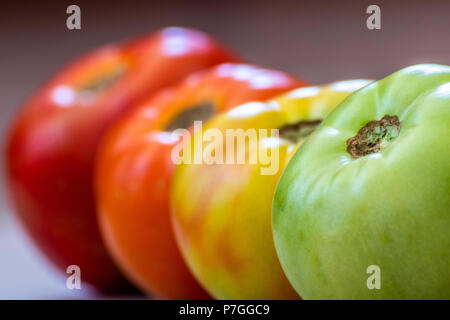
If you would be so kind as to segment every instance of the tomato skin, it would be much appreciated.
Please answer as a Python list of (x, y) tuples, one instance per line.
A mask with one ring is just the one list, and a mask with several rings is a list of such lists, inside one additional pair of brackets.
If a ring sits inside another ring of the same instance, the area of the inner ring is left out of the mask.
[(113, 263), (103, 245), (97, 225), (92, 183), (94, 159), (101, 139), (108, 128), (142, 98), (178, 81), (189, 73), (224, 62), (237, 60), (234, 56), (207, 35), (197, 31), (181, 28), (167, 28), (124, 44), (105, 46), (75, 61), (58, 73), (26, 102), (16, 117), (8, 136), (6, 156), (8, 185), (13, 204), (26, 229), (43, 253), (64, 273), (68, 266), (74, 264), (80, 266), (83, 280), (104, 291), (120, 290), (129, 285)]
[[(272, 172), (268, 172), (269, 166), (258, 159), (256, 163), (209, 163), (196, 164), (184, 163), (177, 165), (173, 178), (171, 204), (171, 213), (177, 242), (185, 259), (195, 276), (213, 297), (219, 299), (298, 299), (299, 297), (289, 283), (282, 270), (276, 254), (271, 231), (271, 204), (277, 182), (293, 150), (300, 144), (301, 140), (295, 142), (282, 138), (271, 136), (271, 130), (302, 121), (321, 120), (336, 106), (353, 91), (368, 83), (368, 80), (353, 80), (333, 83), (329, 85), (305, 87), (288, 92), (267, 102), (253, 102), (240, 105), (213, 118), (194, 138), (200, 140), (202, 134), (213, 128), (220, 131), (225, 138), (228, 129), (256, 130), (255, 135), (259, 149), (248, 145), (240, 147), (250, 159), (257, 154), (266, 154), (270, 153), (279, 155), (272, 161), (278, 163)], [(191, 139), (183, 148), (183, 154), (191, 152), (191, 158), (204, 154), (207, 144), (201, 149), (195, 149), (195, 140)], [(235, 154), (234, 146), (224, 146), (223, 158), (228, 156), (228, 149)], [(267, 137), (259, 133), (260, 129), (267, 129), (270, 143), (263, 143)]]
[(268, 98), (292, 88), (302, 86), (303, 82), (281, 72), (240, 64), (224, 64), (191, 75), (178, 85), (162, 92), (140, 105), (134, 112), (112, 129), (103, 143), (97, 164), (96, 177), (96, 190), (100, 225), (102, 233), (110, 250), (117, 262), (132, 281), (146, 292), (160, 298), (175, 299), (204, 299), (209, 297), (196, 281), (187, 268), (176, 244), (170, 219), (170, 193), (173, 172), (175, 166), (171, 158), (171, 152), (179, 140), (171, 138), (171, 133), (165, 130), (166, 126), (181, 112), (200, 103), (211, 102), (216, 106), (216, 112), (228, 109), (235, 105), (243, 102)]
[[(272, 214), (275, 245), (283, 268), (297, 292), (307, 299), (450, 299), (450, 272), (449, 268), (450, 226), (450, 66), (434, 65), (417, 65), (402, 69), (361, 89), (343, 102), (326, 118), (321, 127), (310, 136), (295, 154), (282, 175), (275, 194)], [(360, 143), (357, 148), (350, 148), (355, 141)], [(393, 120), (386, 125), (386, 118)]]

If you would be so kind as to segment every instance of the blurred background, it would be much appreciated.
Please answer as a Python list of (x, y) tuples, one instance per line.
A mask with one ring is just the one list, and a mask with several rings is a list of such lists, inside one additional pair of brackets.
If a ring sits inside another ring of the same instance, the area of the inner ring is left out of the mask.
[[(340, 0), (282, 1), (254, 0), (240, 1), (111, 1), (61, 1), (20, 1), (2, 2), (0, 9), (0, 144), (3, 153), (5, 132), (13, 114), (28, 95), (59, 69), (81, 54), (103, 44), (120, 41), (169, 25), (194, 27), (212, 34), (251, 62), (289, 72), (316, 84), (351, 78), (381, 78), (400, 68), (417, 63), (433, 63), (450, 64), (450, 0), (368, 1)], [(3, 186), (3, 162), (0, 162), (0, 270), (0, 299), (104, 298), (86, 287), (81, 290), (68, 290), (65, 286), (65, 277), (55, 271), (33, 246), (8, 208), (7, 194)], [(81, 7), (81, 30), (67, 30), (66, 25), (66, 9), (71, 3)], [(366, 26), (366, 9), (371, 3), (381, 7), (381, 30), (369, 30)]]

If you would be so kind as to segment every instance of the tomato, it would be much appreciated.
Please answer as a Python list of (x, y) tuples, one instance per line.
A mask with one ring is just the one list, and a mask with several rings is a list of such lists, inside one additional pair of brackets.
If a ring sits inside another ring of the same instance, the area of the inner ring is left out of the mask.
[(450, 67), (437, 65), (418, 65), (403, 69), (358, 91), (343, 102), (304, 143), (293, 157), (282, 176), (275, 193), (273, 209), (273, 226), (276, 248), (287, 276), (298, 293), (307, 299), (450, 299), (450, 233), (450, 140)]
[(113, 263), (102, 243), (96, 220), (92, 182), (94, 160), (99, 143), (106, 130), (119, 118), (145, 96), (177, 81), (191, 72), (223, 62), (236, 60), (228, 51), (204, 33), (182, 28), (168, 28), (125, 44), (105, 46), (79, 59), (60, 71), (27, 101), (17, 116), (11, 129), (7, 143), (7, 178), (11, 195), (17, 212), (30, 235), (45, 255), (64, 272), (69, 265), (77, 265), (81, 268), (82, 280), (104, 290), (116, 290), (125, 286), (126, 282)]
[[(324, 86), (317, 86), (300, 88), (267, 102), (254, 102), (246, 103), (215, 117), (184, 146), (182, 154), (184, 160), (201, 159), (217, 141), (205, 137), (214, 134), (224, 140), (217, 144), (218, 149), (210, 152), (212, 156), (196, 163), (186, 161), (176, 167), (172, 189), (172, 218), (177, 241), (184, 257), (194, 274), (213, 297), (220, 299), (295, 299), (299, 298), (285, 277), (277, 257), (272, 238), (271, 221), (271, 208), (273, 196), (278, 179), (292, 152), (329, 112), (351, 92), (368, 83), (365, 79), (339, 82)], [(244, 144), (229, 143), (232, 129), (237, 136)], [(197, 148), (199, 139), (203, 139), (203, 148)], [(244, 155), (239, 163), (239, 150)], [(269, 155), (267, 159), (261, 155)]]
[(179, 128), (190, 128), (194, 120), (205, 121), (218, 112), (247, 101), (263, 99), (302, 85), (302, 82), (281, 72), (243, 64), (223, 64), (208, 70), (193, 74), (178, 85), (151, 98), (140, 106), (128, 117), (119, 123), (108, 135), (103, 145), (99, 156), (96, 174), (96, 186), (100, 226), (107, 245), (117, 262), (132, 281), (146, 292), (161, 298), (176, 299), (195, 299), (209, 297), (192, 276), (185, 264), (177, 247), (171, 226), (169, 199), (173, 172), (175, 165), (172, 158), (172, 152), (181, 139), (172, 132)]

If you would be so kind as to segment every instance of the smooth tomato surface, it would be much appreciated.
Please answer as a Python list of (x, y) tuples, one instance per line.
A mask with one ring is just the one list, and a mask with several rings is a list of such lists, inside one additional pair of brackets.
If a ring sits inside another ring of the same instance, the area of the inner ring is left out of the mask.
[(83, 280), (105, 290), (121, 288), (126, 283), (108, 255), (101, 240), (96, 218), (92, 184), (94, 159), (99, 142), (106, 129), (143, 97), (175, 82), (193, 71), (236, 59), (210, 37), (201, 32), (180, 28), (168, 28), (122, 45), (114, 45), (103, 47), (79, 59), (63, 69), (29, 99), (18, 114), (11, 129), (7, 146), (7, 176), (10, 192), (17, 212), (30, 235), (42, 251), (64, 272), (69, 265), (79, 265)]
[(400, 70), (359, 90), (339, 105), (313, 134), (309, 136), (290, 161), (280, 180), (275, 194), (273, 208), (273, 228), (276, 247), (283, 268), (292, 284), (299, 294), (308, 299), (450, 299), (450, 293), (450, 160), (450, 67), (437, 65), (417, 65)]
[[(365, 79), (338, 82), (328, 85), (299, 88), (267, 102), (252, 102), (243, 104), (212, 119), (183, 149), (183, 154), (191, 154), (191, 158), (202, 157), (218, 140), (205, 141), (210, 129), (219, 130), (225, 140), (231, 129), (242, 130), (242, 140), (247, 142), (243, 145), (229, 144), (225, 141), (218, 143), (224, 148), (215, 151), (211, 159), (222, 153), (223, 158), (216, 158), (216, 162), (184, 163), (176, 167), (172, 189), (172, 219), (177, 241), (184, 257), (194, 274), (213, 297), (220, 299), (295, 299), (299, 298), (287, 280), (279, 263), (273, 242), (271, 224), (271, 209), (273, 196), (277, 182), (292, 152), (332, 109), (353, 91), (368, 83)], [(245, 153), (245, 161), (238, 163), (238, 151)], [(196, 143), (204, 138), (203, 148), (196, 148)], [(279, 137), (271, 130), (279, 129)]]
[[(106, 242), (116, 261), (133, 282), (150, 294), (155, 294), (159, 297), (173, 299), (186, 299), (207, 298), (208, 296), (198, 284), (187, 268), (177, 247), (170, 221), (170, 192), (173, 171), (175, 166), (171, 156), (172, 150), (181, 140), (171, 132), (180, 127), (189, 128), (194, 120), (206, 120), (212, 115), (247, 101), (265, 99), (290, 89), (301, 86), (302, 82), (281, 72), (242, 64), (223, 64), (206, 71), (202, 71), (191, 75), (178, 85), (159, 94), (145, 102), (111, 131), (102, 147), (96, 173), (96, 186), (100, 226)], [(191, 183), (196, 184), (195, 178)]]

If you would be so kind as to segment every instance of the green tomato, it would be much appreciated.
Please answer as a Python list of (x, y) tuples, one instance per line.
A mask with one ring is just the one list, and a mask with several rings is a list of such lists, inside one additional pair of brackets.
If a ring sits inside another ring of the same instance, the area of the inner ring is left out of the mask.
[(289, 163), (280, 180), (274, 197), (272, 219), (275, 244), (283, 269), (296, 291), (305, 299), (450, 299), (450, 67), (438, 65), (418, 65), (403, 69), (379, 81), (370, 84), (350, 96), (327, 117), (321, 125), (302, 145)]

